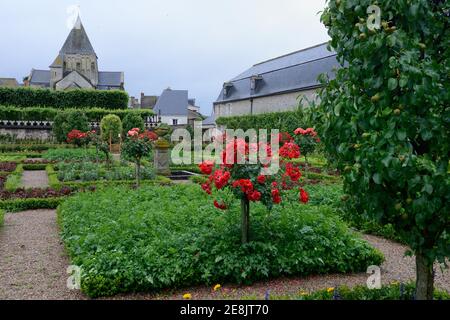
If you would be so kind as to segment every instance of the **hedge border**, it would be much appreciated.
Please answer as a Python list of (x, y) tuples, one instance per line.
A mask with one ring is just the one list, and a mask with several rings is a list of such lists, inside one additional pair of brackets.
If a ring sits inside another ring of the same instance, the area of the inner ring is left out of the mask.
[(37, 107), (46, 106), (60, 109), (73, 108), (83, 109), (95, 107), (105, 109), (128, 109), (129, 96), (125, 91), (119, 90), (86, 90), (84, 89), (63, 91), (40, 88), (20, 87), (22, 88), (0, 88), (0, 105), (14, 106), (19, 107)]
[(3, 210), (7, 212), (17, 212), (29, 210), (44, 209), (55, 209), (68, 197), (55, 197), (53, 198), (34, 198), (20, 199), (0, 200), (0, 210), (4, 209)]
[(117, 115), (122, 120), (129, 114), (137, 114), (143, 118), (153, 116), (155, 113), (150, 109), (127, 109), (125, 110), (121, 109), (117, 110), (113, 109), (103, 109), (99, 108), (77, 109), (70, 108), (62, 110), (50, 107), (31, 107), (23, 108), (11, 106), (6, 106), (0, 105), (0, 120), (19, 121), (53, 121), (55, 117), (58, 113), (80, 111), (85, 114), (89, 121), (95, 121), (99, 122), (104, 116), (111, 114)]

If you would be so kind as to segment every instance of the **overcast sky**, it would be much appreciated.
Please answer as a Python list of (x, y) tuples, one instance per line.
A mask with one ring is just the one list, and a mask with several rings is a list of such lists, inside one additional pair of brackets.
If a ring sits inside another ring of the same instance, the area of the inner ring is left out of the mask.
[(66, 10), (72, 5), (80, 5), (82, 21), (99, 59), (100, 71), (125, 71), (125, 86), (130, 95), (140, 96), (140, 91), (158, 96), (164, 88), (187, 89), (191, 98), (196, 98), (204, 114), (210, 115), (213, 101), (218, 97), (223, 83), (239, 74), (256, 63), (329, 40), (326, 29), (321, 25), (318, 12), (324, 9), (325, 0), (126, 0), (39, 0), (0, 0), (0, 77), (16, 77), (20, 82), (32, 69), (48, 69), (62, 46), (70, 30), (66, 24), (71, 15)]

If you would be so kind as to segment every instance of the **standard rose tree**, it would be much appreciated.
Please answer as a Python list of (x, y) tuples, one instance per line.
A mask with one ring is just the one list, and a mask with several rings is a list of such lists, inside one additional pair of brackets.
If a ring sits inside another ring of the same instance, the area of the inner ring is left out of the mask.
[(136, 183), (138, 188), (140, 184), (140, 175), (141, 161), (144, 157), (149, 155), (152, 150), (152, 142), (158, 138), (153, 132), (148, 132), (140, 133), (140, 128), (134, 128), (128, 131), (127, 136), (122, 148), (122, 155), (127, 159), (135, 163), (136, 169)]
[(299, 128), (294, 131), (294, 140), (300, 147), (302, 151), (302, 153), (305, 159), (306, 164), (308, 164), (308, 161), (307, 156), (315, 151), (315, 150), (317, 146), (320, 142), (320, 138), (318, 136), (317, 132), (312, 128), (302, 129), (304, 128)]
[[(289, 161), (300, 157), (300, 150), (299, 146), (290, 140), (283, 145), (279, 151), (279, 155), (272, 155), (270, 145), (262, 143), (256, 144), (249, 144), (241, 139), (235, 139), (227, 144), (222, 154), (222, 165), (217, 166), (211, 161), (206, 161), (199, 165), (201, 172), (209, 176), (208, 181), (202, 185), (202, 189), (211, 196), (214, 194), (216, 196), (213, 201), (214, 206), (221, 210), (226, 210), (229, 206), (227, 199), (219, 199), (225, 190), (231, 191), (235, 198), (241, 200), (242, 224), (242, 233), (241, 238), (243, 245), (249, 241), (250, 202), (261, 202), (270, 210), (273, 206), (281, 203), (283, 199), (283, 194), (292, 189), (296, 188), (300, 191), (299, 200), (304, 203), (308, 203), (308, 195), (306, 191), (299, 187), (299, 182), (302, 175), (299, 168)], [(259, 152), (262, 148), (265, 152), (267, 160), (274, 156), (280, 157), (280, 169), (276, 174), (270, 175), (262, 175), (262, 170), (266, 166), (260, 162), (257, 164), (249, 164), (249, 159), (250, 153)]]

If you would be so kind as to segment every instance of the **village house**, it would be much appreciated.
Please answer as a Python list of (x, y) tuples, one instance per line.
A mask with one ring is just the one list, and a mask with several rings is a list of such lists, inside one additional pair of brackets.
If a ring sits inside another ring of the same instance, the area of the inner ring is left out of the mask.
[(333, 69), (340, 67), (335, 53), (328, 50), (326, 42), (324, 43), (257, 64), (229, 81), (225, 82), (217, 100), (213, 104), (213, 115), (204, 121), (204, 126), (213, 126), (217, 117), (247, 115), (291, 110), (299, 106), (299, 97), (302, 96), (309, 100), (315, 99), (317, 89), (321, 86), (317, 79), (320, 74), (326, 73), (333, 78), (334, 73)]

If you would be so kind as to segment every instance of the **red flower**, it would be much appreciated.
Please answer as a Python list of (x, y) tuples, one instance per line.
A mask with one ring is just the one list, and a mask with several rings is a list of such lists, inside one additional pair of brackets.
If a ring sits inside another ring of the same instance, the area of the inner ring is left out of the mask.
[(248, 179), (241, 179), (233, 182), (232, 186), (234, 187), (232, 188), (236, 188), (240, 187), (241, 191), (246, 194), (254, 190), (252, 182)]
[(266, 179), (267, 178), (263, 175), (259, 175), (257, 178), (258, 183), (263, 184), (265, 183)]
[(255, 202), (260, 200), (261, 198), (261, 193), (256, 190), (253, 191), (248, 193), (247, 192), (247, 197), (249, 201), (253, 201)]
[(222, 210), (226, 210), (227, 208), (226, 204), (222, 203), (224, 202), (220, 203), (216, 200), (214, 200), (214, 206), (219, 209)]
[(139, 135), (140, 140), (141, 139), (145, 139), (145, 138), (151, 141), (155, 141), (159, 138), (158, 137), (154, 132), (148, 130), (143, 133)]
[(298, 167), (296, 167), (291, 163), (287, 163), (286, 168), (286, 174), (290, 177), (291, 181), (296, 182), (299, 180), (302, 175)]
[(300, 149), (298, 145), (292, 142), (287, 142), (289, 143), (286, 143), (280, 148), (279, 152), (281, 157), (292, 159), (296, 159), (300, 157)]
[(218, 170), (214, 172), (214, 180), (216, 188), (220, 190), (221, 189), (227, 185), (229, 180), (231, 176), (229, 172), (228, 171)]
[(202, 189), (208, 194), (210, 195), (212, 194), (211, 187), (209, 183), (205, 183), (201, 185)]
[(272, 201), (276, 204), (277, 204), (281, 203), (282, 199), (281, 201), (280, 191), (278, 189), (274, 189), (271, 191), (272, 197)]
[(307, 128), (306, 130), (302, 128), (299, 128), (294, 131), (294, 133), (297, 135), (309, 135), (313, 137), (315, 137), (317, 136), (317, 132), (312, 128)]
[(132, 129), (133, 130), (128, 131), (128, 136), (133, 137), (138, 136), (139, 132), (138, 134), (138, 131), (136, 131)]
[(236, 164), (243, 164), (246, 162), (249, 152), (249, 145), (242, 139), (235, 139), (226, 145), (225, 149), (222, 153), (222, 163), (227, 167), (231, 167)]
[(299, 200), (304, 203), (308, 203), (309, 199), (309, 196), (307, 192), (302, 188), (300, 188), (300, 195)]
[(214, 166), (214, 162), (212, 161), (207, 160), (200, 164), (199, 163), (199, 168), (202, 173), (208, 175), (212, 173), (212, 170)]

